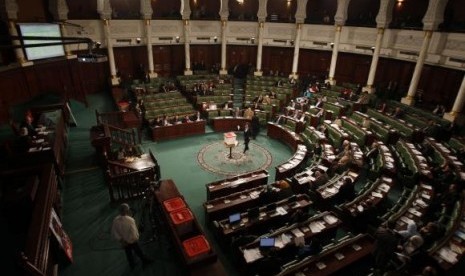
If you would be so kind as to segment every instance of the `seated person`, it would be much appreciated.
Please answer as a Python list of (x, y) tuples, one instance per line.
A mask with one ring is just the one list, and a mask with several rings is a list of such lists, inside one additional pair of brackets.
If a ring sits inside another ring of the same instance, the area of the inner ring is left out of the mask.
[(323, 185), (328, 182), (329, 178), (329, 177), (326, 172), (318, 170), (317, 169), (314, 176), (315, 180), (311, 182), (311, 187), (314, 189), (318, 188), (319, 186)]
[(412, 257), (415, 253), (419, 252), (424, 242), (423, 238), (419, 235), (413, 235), (402, 245), (398, 245), (398, 252), (395, 254), (398, 259), (402, 264), (406, 264), (410, 262)]
[(391, 115), (392, 117), (397, 118), (402, 118), (404, 112), (403, 111), (400, 107), (396, 107), (396, 108), (392, 114)]
[(321, 243), (319, 239), (315, 238), (313, 238), (308, 245), (304, 244), (300, 245), (299, 248), (297, 258), (299, 259), (303, 259), (309, 256), (311, 256), (319, 254), (322, 250), (323, 248)]
[(279, 188), (279, 192), (278, 199), (284, 199), (294, 195), (294, 193), (289, 183), (285, 180), (282, 180), (277, 183), (277, 187)]
[(430, 248), (434, 243), (436, 241), (441, 237), (442, 237), (444, 231), (443, 230), (440, 225), (436, 222), (428, 222), (426, 225), (420, 228), (419, 233), (422, 237), (424, 241), (424, 245), (423, 243), (424, 248)]
[(350, 201), (355, 197), (355, 193), (354, 184), (351, 178), (349, 177), (345, 177), (339, 189), (338, 195), (338, 199), (341, 201)]
[(192, 122), (189, 117), (190, 116), (186, 115), (185, 116), (182, 121), (182, 123), (187, 123)]
[(34, 127), (33, 120), (34, 120), (32, 115), (29, 111), (25, 116), (25, 118), (23, 122), (21, 123), (20, 128), (26, 128), (27, 130), (28, 135), (32, 137), (37, 135), (37, 131), (35, 129), (35, 125)]
[(17, 153), (24, 153), (28, 152), (29, 148), (32, 146), (32, 142), (31, 138), (28, 134), (28, 130), (26, 127), (22, 127), (19, 131), (19, 137), (15, 140), (14, 145), (14, 151)]

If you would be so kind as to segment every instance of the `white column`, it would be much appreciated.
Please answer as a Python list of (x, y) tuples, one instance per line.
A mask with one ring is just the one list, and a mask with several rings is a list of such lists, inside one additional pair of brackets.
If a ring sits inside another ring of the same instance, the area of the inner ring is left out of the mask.
[(114, 55), (112, 42), (111, 37), (110, 25), (110, 21), (109, 19), (105, 19), (103, 20), (104, 24), (104, 32), (106, 40), (108, 54), (109, 66), (110, 64), (111, 83), (114, 87), (120, 84), (120, 80), (116, 75), (116, 69)]
[(300, 43), (301, 31), (302, 25), (303, 24), (300, 23), (296, 24), (296, 34), (294, 44), (294, 54), (293, 59), (292, 72), (290, 76), (289, 77), (291, 78), (298, 79), (298, 73), (297, 75), (299, 57)]
[(157, 77), (157, 73), (154, 71), (153, 52), (151, 36), (152, 32), (151, 27), (151, 20), (149, 19), (145, 19), (146, 40), (147, 53), (148, 55), (149, 78), (152, 79)]
[(226, 48), (227, 44), (226, 37), (226, 30), (227, 22), (226, 20), (222, 20), (221, 22), (222, 26), (222, 30), (221, 47), (221, 64), (220, 75), (227, 75), (228, 73), (227, 69), (226, 68)]
[(443, 118), (450, 121), (454, 121), (460, 117), (463, 117), (462, 111), (465, 103), (465, 74), (463, 79), (456, 98), (451, 112), (447, 113), (444, 114)]
[(262, 58), (263, 38), (264, 23), (259, 21), (258, 35), (258, 39), (257, 53), (256, 70), (254, 73), (255, 76), (262, 76), (263, 74), (261, 66), (262, 66)]
[(327, 81), (332, 85), (335, 85), (336, 81), (334, 78), (335, 74), (336, 65), (338, 56), (338, 50), (340, 42), (341, 31), (342, 27), (341, 25), (337, 25), (336, 28), (335, 36), (335, 40), (333, 46), (331, 62), (330, 66), (329, 77)]
[(189, 34), (189, 21), (190, 20), (186, 19), (184, 21), (184, 40), (185, 50), (185, 66), (184, 75), (192, 75), (193, 73), (193, 71), (191, 69), (190, 53)]
[(363, 90), (373, 94), (374, 91), (373, 86), (377, 68), (382, 41), (384, 33), (384, 28), (378, 28), (377, 38), (376, 39), (375, 46), (372, 59), (369, 73), (366, 87), (363, 88)]
[(426, 56), (429, 46), (431, 38), (433, 32), (429, 30), (427, 30), (426, 32), (425, 30), (425, 35), (421, 49), (419, 55), (413, 74), (408, 91), (407, 95), (401, 99), (402, 104), (413, 105), (414, 103), (414, 99), (420, 78)]

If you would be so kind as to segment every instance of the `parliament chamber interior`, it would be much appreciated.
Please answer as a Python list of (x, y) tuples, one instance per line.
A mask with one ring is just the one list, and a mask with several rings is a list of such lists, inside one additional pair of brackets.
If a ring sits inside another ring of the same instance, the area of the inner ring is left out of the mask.
[[(2, 275), (261, 275), (462, 275), (465, 270), (465, 118), (463, 109), (465, 101), (465, 0), (55, 0), (4, 0), (0, 6), (0, 223)], [(122, 218), (131, 226), (117, 226)]]

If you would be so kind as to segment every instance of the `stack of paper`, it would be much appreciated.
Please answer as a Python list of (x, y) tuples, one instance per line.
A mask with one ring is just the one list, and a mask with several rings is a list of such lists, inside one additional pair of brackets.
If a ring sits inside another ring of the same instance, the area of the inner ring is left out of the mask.
[(263, 256), (260, 251), (259, 248), (253, 248), (251, 249), (246, 249), (243, 251), (243, 255), (246, 262), (249, 263), (250, 263), (263, 257)]

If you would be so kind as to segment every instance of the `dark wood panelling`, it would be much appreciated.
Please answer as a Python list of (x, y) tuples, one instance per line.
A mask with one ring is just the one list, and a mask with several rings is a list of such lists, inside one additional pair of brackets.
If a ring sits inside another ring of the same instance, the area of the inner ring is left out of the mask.
[(145, 46), (139, 46), (137, 47), (120, 47), (114, 48), (115, 65), (120, 75), (125, 79), (132, 78), (136, 78), (140, 79), (144, 77), (146, 71), (148, 73), (148, 60), (147, 51)]
[(331, 61), (331, 51), (322, 51), (301, 49), (299, 52), (299, 62), (298, 71), (301, 76), (315, 76), (321, 79), (326, 77), (328, 74)]
[[(191, 64), (193, 68), (195, 63), (201, 63), (203, 62), (207, 70), (211, 68), (213, 64), (220, 64), (221, 62), (221, 45), (191, 45), (190, 48), (191, 60)], [(227, 48), (229, 47), (228, 45)]]
[[(76, 59), (59, 59), (61, 60), (37, 61), (31, 66), (14, 68), (0, 73), (0, 101), (3, 106), (9, 107), (26, 101), (39, 95), (48, 93), (57, 94), (65, 99), (70, 98), (85, 102), (85, 95), (91, 93), (100, 92), (108, 88), (108, 81), (109, 77), (108, 70), (108, 63), (100, 63), (96, 64), (88, 63), (78, 63)], [(0, 114), (0, 122), (4, 122), (9, 119)]]
[(371, 56), (351, 54), (347, 53), (343, 53), (339, 52), (338, 57), (335, 76), (338, 83), (346, 82), (355, 83), (365, 84), (367, 80), (370, 66), (371, 62)]
[(239, 64), (252, 65), (255, 67), (256, 63), (257, 47), (255, 46), (246, 46), (232, 45), (228, 45), (227, 50), (227, 68), (233, 68), (234, 66)]
[(268, 74), (271, 69), (274, 73), (278, 71), (286, 76), (290, 74), (292, 69), (292, 64), (293, 54), (294, 48), (274, 47), (263, 47), (262, 64), (262, 69), (264, 74)]

